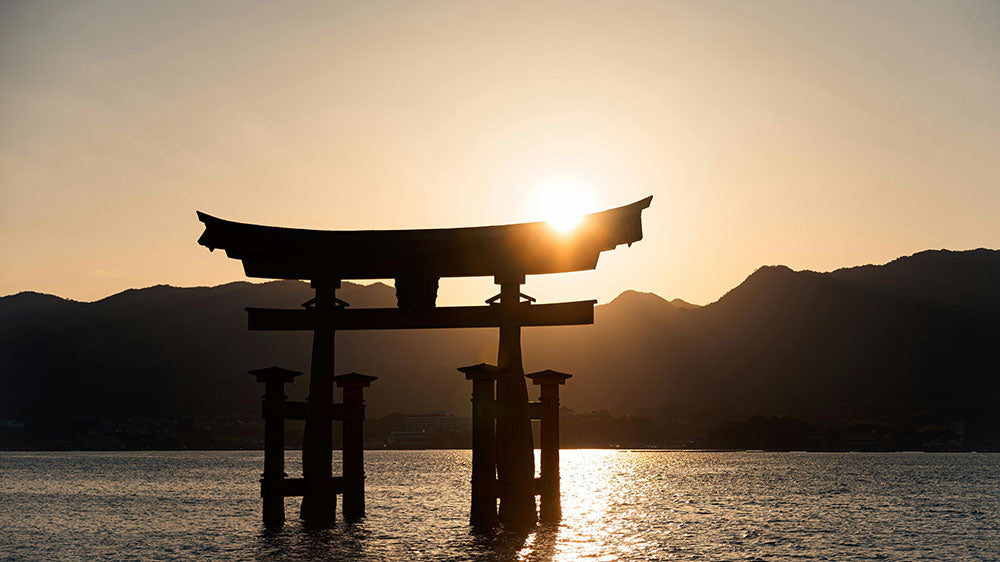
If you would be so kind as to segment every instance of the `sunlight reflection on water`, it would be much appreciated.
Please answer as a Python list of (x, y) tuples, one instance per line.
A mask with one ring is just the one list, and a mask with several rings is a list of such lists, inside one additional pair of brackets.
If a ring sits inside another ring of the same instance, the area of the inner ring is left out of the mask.
[[(809, 560), (1000, 560), (1000, 503), (995, 494), (1000, 481), (1000, 454), (707, 453), (703, 452), (574, 450), (561, 452), (563, 521), (522, 535), (482, 536), (468, 528), (470, 452), (466, 451), (367, 451), (368, 517), (359, 523), (318, 531), (306, 531), (297, 520), (298, 500), (288, 500), (289, 523), (277, 533), (262, 530), (257, 482), (262, 461), (261, 452), (0, 453), (0, 558), (230, 559), (513, 560), (547, 561), (804, 559)], [(288, 453), (288, 473), (300, 472), (299, 454)]]

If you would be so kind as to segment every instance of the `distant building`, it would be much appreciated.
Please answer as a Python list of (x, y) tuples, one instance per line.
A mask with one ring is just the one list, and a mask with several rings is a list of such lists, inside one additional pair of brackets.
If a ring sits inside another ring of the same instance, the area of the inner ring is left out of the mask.
[(424, 432), (414, 431), (392, 431), (388, 437), (387, 444), (390, 448), (413, 449), (421, 449), (429, 447), (431, 440), (431, 435)]
[(429, 414), (411, 415), (406, 417), (404, 430), (391, 432), (388, 438), (387, 445), (393, 448), (425, 448), (431, 445), (435, 436), (440, 433), (463, 434), (471, 433), (472, 427), (472, 417), (453, 416), (443, 411), (435, 411)]
[(435, 411), (429, 414), (413, 415), (407, 416), (405, 426), (405, 431), (416, 431), (434, 433), (444, 431), (460, 433), (465, 432), (471, 432), (472, 428), (472, 417), (466, 417), (454, 416), (444, 411)]

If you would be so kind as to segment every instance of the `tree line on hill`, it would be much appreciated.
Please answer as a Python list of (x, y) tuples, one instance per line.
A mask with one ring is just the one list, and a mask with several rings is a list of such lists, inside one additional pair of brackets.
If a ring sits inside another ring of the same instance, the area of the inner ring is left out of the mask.
[[(843, 444), (862, 447), (873, 440), (850, 424), (873, 424), (876, 445), (902, 447), (973, 441), (975, 447), (994, 442), (1000, 382), (1000, 251), (983, 249), (967, 251), (926, 251), (889, 262), (822, 273), (763, 266), (717, 301), (703, 307), (630, 290), (596, 309), (594, 326), (524, 329), (523, 344), (526, 371), (550, 368), (575, 374), (562, 390), (562, 404), (576, 411), (564, 421), (565, 444), (697, 446), (727, 448), (836, 448)], [(239, 282), (216, 287), (180, 288), (161, 286), (126, 291), (89, 304), (28, 292), (0, 298), (0, 426), (4, 435), (44, 425), (101, 420), (257, 420), (261, 389), (245, 371), (273, 364), (308, 372), (310, 334), (247, 332), (244, 306), (295, 308), (312, 296), (307, 283), (283, 281), (258, 284)], [(496, 359), (496, 330), (345, 332), (337, 334), (338, 372), (357, 371), (381, 377), (365, 393), (372, 422), (393, 413), (444, 409), (467, 415), (470, 387), (455, 367)], [(344, 284), (337, 296), (356, 307), (395, 306), (392, 286)], [(305, 399), (305, 375), (285, 392), (294, 400)], [(142, 436), (136, 427), (116, 428)]]
[[(923, 450), (927, 451), (1000, 450), (996, 420), (1000, 418), (1000, 412), (991, 412), (993, 426), (985, 431), (965, 433), (953, 426), (903, 427), (860, 421), (822, 426), (797, 418), (782, 416), (754, 416), (743, 420), (724, 422), (700, 434), (686, 432), (685, 428), (662, 423), (638, 414), (616, 415), (606, 411), (578, 412), (563, 407), (560, 413), (560, 438), (562, 448), (685, 449), (725, 449), (861, 451)], [(0, 425), (0, 450), (258, 450), (263, 448), (264, 422), (258, 418), (189, 418), (185, 419), (149, 418), (118, 419), (35, 420), (28, 423)], [(391, 448), (389, 435), (405, 429), (407, 415), (398, 413), (366, 420), (364, 425), (366, 449)], [(430, 436), (425, 447), (440, 449), (471, 449), (471, 433), (442, 431)], [(299, 422), (287, 422), (285, 439), (286, 449), (301, 450), (303, 424)], [(334, 445), (340, 447), (340, 435), (335, 426)], [(536, 425), (535, 444), (539, 442)]]

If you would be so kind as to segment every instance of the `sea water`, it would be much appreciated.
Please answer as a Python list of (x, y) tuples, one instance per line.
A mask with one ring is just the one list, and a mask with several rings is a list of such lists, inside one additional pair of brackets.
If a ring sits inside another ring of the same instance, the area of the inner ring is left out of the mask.
[[(468, 527), (470, 451), (366, 451), (367, 518), (321, 530), (305, 530), (298, 519), (298, 500), (287, 500), (288, 523), (279, 531), (265, 531), (260, 521), (259, 479), (263, 452), (0, 452), (0, 559), (26, 560), (83, 559), (152, 560), (202, 559), (461, 560), (1000, 560), (1000, 454), (727, 452), (562, 450), (562, 522), (519, 534), (481, 535)], [(301, 473), (300, 454), (287, 452), (287, 472), (294, 477)]]

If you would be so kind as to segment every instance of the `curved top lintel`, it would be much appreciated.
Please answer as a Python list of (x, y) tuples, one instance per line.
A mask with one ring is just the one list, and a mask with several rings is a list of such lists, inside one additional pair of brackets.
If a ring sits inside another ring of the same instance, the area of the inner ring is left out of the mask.
[(573, 231), (561, 234), (545, 221), (503, 225), (440, 229), (327, 231), (257, 225), (223, 220), (199, 211), (197, 215), (206, 228), (197, 242), (210, 249), (223, 248), (229, 257), (242, 260), (247, 276), (280, 279), (371, 279), (418, 275), (426, 278), (539, 274), (595, 269), (600, 252), (642, 240), (641, 213), (651, 204), (651, 196), (634, 203), (585, 216)]

